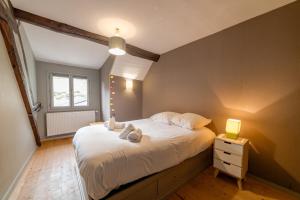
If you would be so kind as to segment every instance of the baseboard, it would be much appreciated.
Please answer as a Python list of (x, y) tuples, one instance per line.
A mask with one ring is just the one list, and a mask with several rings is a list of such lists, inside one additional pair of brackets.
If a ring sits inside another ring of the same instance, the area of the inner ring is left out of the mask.
[(283, 191), (300, 199), (300, 193), (298, 193), (285, 187), (279, 185), (265, 179), (259, 177), (249, 173), (247, 175), (254, 179), (255, 179), (266, 184), (271, 186), (275, 188)]
[(43, 138), (41, 140), (42, 142), (45, 141), (55, 140), (67, 138), (73, 137), (75, 134), (76, 133), (70, 133), (72, 134), (67, 134), (59, 136), (55, 136)]
[(23, 185), (22, 182), (23, 184), (26, 175), (29, 168), (28, 165), (33, 155), (36, 151), (36, 147), (30, 154), (25, 161), (23, 165), (20, 169), (4, 195), (2, 199), (3, 200), (13, 200), (17, 199), (17, 195), (18, 195), (22, 185)]

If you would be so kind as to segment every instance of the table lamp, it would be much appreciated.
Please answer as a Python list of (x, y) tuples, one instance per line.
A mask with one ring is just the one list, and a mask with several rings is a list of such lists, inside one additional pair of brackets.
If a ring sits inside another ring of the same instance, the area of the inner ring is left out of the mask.
[(226, 137), (232, 139), (237, 139), (239, 135), (241, 125), (241, 121), (237, 119), (228, 119), (226, 123)]

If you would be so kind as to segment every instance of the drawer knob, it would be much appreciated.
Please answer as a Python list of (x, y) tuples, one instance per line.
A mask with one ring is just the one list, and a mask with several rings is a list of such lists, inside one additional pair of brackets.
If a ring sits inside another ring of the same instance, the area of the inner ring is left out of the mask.
[(227, 165), (232, 165), (230, 163), (223, 161), (223, 163)]
[(231, 153), (224, 151), (224, 154), (231, 155)]
[(224, 142), (224, 143), (229, 144), (231, 144), (231, 142), (225, 141)]

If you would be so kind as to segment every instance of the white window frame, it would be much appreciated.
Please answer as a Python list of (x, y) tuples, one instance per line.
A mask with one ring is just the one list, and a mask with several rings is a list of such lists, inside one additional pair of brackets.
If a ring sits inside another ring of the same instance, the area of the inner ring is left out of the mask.
[[(52, 110), (68, 110), (73, 109), (71, 110), (81, 109), (85, 109), (90, 107), (90, 81), (87, 76), (75, 75), (60, 73), (50, 73), (49, 78), (49, 90), (48, 95), (50, 95), (48, 99), (50, 100), (49, 109)], [(54, 106), (54, 99), (53, 82), (53, 78), (54, 76), (61, 77), (65, 77), (69, 78), (69, 98), (70, 105), (68, 106)], [(74, 95), (73, 93), (74, 89), (73, 84), (73, 80), (74, 78), (81, 79), (86, 79), (87, 81), (87, 105), (85, 106), (75, 106), (74, 103)]]

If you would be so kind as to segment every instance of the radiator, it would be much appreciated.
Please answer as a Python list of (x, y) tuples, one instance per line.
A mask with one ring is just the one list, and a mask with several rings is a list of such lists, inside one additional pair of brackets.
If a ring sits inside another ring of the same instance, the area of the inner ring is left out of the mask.
[(79, 128), (89, 125), (89, 123), (94, 122), (95, 122), (95, 111), (78, 111), (74, 112), (63, 112), (47, 113), (46, 116), (47, 132), (47, 136), (54, 136), (68, 133), (72, 133), (76, 132)]

